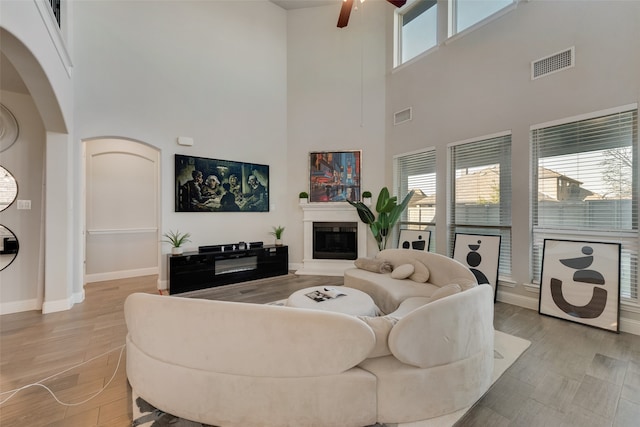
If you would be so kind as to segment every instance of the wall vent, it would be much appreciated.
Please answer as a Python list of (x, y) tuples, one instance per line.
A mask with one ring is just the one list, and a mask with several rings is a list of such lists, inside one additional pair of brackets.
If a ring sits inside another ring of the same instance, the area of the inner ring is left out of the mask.
[(565, 50), (535, 61), (531, 62), (531, 79), (533, 80), (566, 69), (573, 67), (575, 64), (575, 47), (570, 48)]
[(405, 122), (412, 120), (412, 108), (410, 107), (403, 110), (394, 113), (394, 125), (398, 125)]

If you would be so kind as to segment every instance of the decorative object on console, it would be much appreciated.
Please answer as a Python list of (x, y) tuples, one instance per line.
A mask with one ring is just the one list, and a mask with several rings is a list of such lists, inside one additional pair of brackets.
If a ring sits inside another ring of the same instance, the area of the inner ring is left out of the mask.
[(231, 212), (238, 211), (269, 212), (269, 165), (264, 165), (180, 155), (175, 154), (175, 212), (195, 211), (200, 212)]
[(275, 243), (276, 246), (282, 246), (282, 235), (286, 227), (278, 225), (280, 226), (275, 226), (273, 227), (273, 231), (268, 234), (270, 234), (274, 236), (276, 238)]
[(166, 239), (162, 241), (172, 245), (172, 255), (178, 255), (183, 253), (182, 245), (185, 243), (190, 242), (189, 238), (191, 233), (180, 233), (178, 229), (175, 233), (171, 230), (163, 235)]
[(494, 289), (494, 302), (497, 295), (497, 290), (501, 236), (499, 235), (487, 235), (456, 233), (454, 243), (454, 251), (453, 258), (459, 261), (470, 269), (475, 276), (479, 284), (489, 284)]
[(308, 197), (309, 197), (308, 193), (303, 191), (299, 193), (299, 203), (308, 203)]
[(311, 152), (309, 157), (310, 161), (309, 169), (310, 173), (310, 202), (327, 202), (360, 201), (361, 167), (361, 151), (336, 151), (334, 152)]
[(401, 229), (399, 236), (398, 249), (408, 249), (428, 251), (429, 249), (431, 232), (426, 230), (413, 230)]
[(620, 265), (621, 243), (609, 243), (544, 239), (540, 290), (539, 313), (619, 333), (620, 273)]
[(380, 191), (376, 204), (376, 210), (378, 214), (377, 220), (372, 211), (363, 202), (354, 202), (347, 200), (351, 205), (355, 207), (362, 222), (368, 225), (377, 243), (379, 250), (385, 249), (391, 231), (405, 209), (414, 193), (413, 189), (407, 194), (401, 204), (397, 205), (397, 196), (391, 197), (387, 187), (383, 187)]

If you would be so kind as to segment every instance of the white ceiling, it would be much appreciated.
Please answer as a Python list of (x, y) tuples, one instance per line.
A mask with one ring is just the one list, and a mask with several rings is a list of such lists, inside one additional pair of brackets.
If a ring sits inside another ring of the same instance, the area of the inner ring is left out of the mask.
[(342, 0), (270, 0), (274, 3), (283, 8), (287, 10), (312, 7), (323, 6), (339, 3)]

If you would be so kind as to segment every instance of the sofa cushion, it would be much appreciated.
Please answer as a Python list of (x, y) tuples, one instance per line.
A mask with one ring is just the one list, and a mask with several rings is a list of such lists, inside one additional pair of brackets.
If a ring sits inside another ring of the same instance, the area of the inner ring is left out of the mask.
[(396, 267), (395, 267), (391, 273), (391, 277), (395, 279), (405, 279), (414, 274), (414, 265), (411, 263), (406, 263), (408, 264), (403, 264)]
[(430, 302), (432, 302), (445, 297), (461, 292), (462, 290), (461, 286), (457, 284), (448, 284), (438, 289), (432, 294), (430, 298)]
[(365, 322), (374, 332), (376, 340), (376, 344), (368, 357), (379, 357), (389, 355), (391, 354), (388, 344), (388, 337), (390, 332), (394, 325), (398, 322), (397, 318), (386, 316), (379, 316), (375, 317), (367, 316), (356, 316)]
[(428, 268), (425, 264), (420, 261), (416, 260), (411, 260), (414, 267), (414, 273), (408, 278), (416, 282), (423, 283), (427, 282), (430, 276), (430, 272)]
[(389, 262), (383, 259), (367, 258), (359, 258), (355, 260), (354, 265), (358, 268), (376, 273), (387, 273), (391, 272), (393, 268)]
[(370, 295), (382, 313), (387, 314), (396, 310), (401, 302), (410, 297), (430, 297), (439, 287), (429, 283), (418, 283), (411, 280), (407, 280), (393, 279), (390, 274), (378, 274), (356, 268), (345, 270), (344, 277), (344, 285), (353, 288), (358, 289)]

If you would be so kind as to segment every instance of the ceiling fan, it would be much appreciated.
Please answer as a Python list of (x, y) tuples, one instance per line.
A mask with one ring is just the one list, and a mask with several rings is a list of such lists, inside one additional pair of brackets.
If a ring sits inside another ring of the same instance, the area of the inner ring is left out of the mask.
[[(343, 0), (342, 6), (340, 12), (337, 25), (338, 28), (342, 28), (347, 26), (349, 19), (351, 11), (353, 7), (354, 0)], [(400, 7), (404, 6), (407, 0), (386, 0), (390, 3), (397, 7)], [(361, 0), (362, 3), (365, 0)]]

